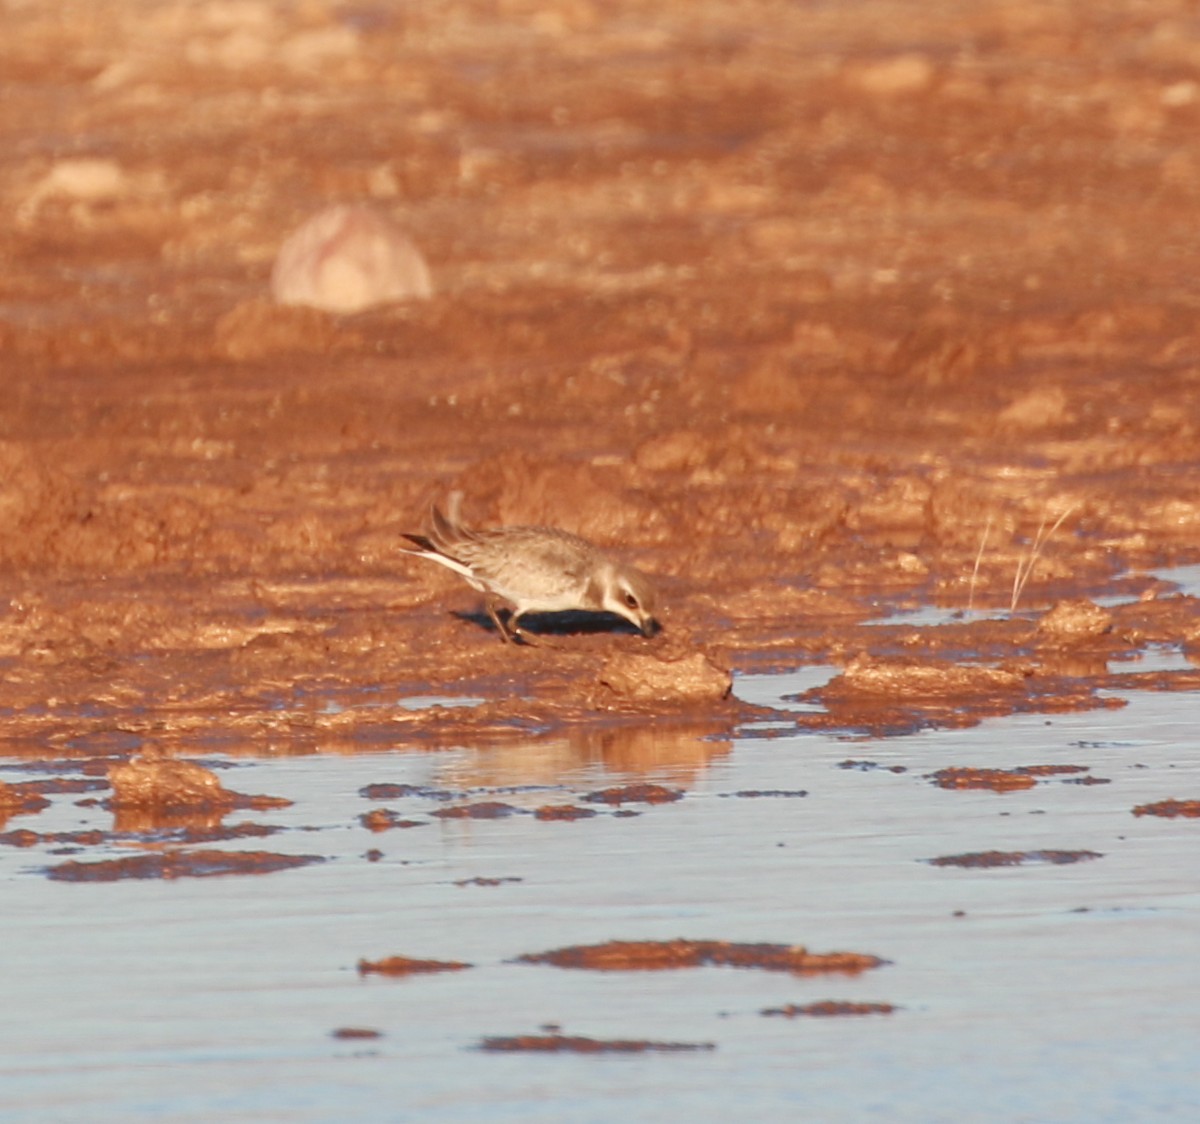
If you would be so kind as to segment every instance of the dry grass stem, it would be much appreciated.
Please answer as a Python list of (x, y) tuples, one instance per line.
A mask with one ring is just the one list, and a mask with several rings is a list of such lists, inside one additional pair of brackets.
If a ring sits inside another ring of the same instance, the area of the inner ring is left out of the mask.
[(993, 518), (990, 513), (984, 528), (978, 550), (976, 555), (970, 580), (967, 610), (968, 615), (973, 609), (973, 598), (982, 557), (984, 552), (992, 524)]
[(1077, 509), (1078, 504), (1074, 504), (1063, 511), (1047, 532), (1044, 517), (1041, 522), (1027, 556), (1019, 558), (1014, 578), (1012, 595), (1009, 612), (1015, 611), (1022, 592), (1038, 559), (1051, 538), (1067, 517)]

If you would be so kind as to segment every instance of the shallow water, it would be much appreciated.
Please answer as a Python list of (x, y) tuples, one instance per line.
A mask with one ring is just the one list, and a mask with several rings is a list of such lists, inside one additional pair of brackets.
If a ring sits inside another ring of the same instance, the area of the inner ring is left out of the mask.
[[(1200, 1097), (1195, 1004), (1200, 885), (1196, 872), (1197, 821), (1131, 815), (1135, 804), (1200, 795), (1192, 696), (1136, 692), (1123, 710), (988, 721), (973, 729), (868, 741), (809, 735), (703, 745), (634, 777), (562, 738), (521, 746), (229, 762), (228, 787), (293, 798), (289, 810), (227, 816), (281, 826), (278, 835), (220, 846), (327, 856), (323, 864), (265, 876), (89, 883), (50, 882), (40, 871), (69, 857), (48, 846), (0, 848), (7, 961), (0, 996), (8, 1027), (0, 1040), (0, 1099), (6, 1120), (532, 1120), (791, 1119), (1144, 1121), (1184, 1119)], [(602, 973), (511, 963), (512, 957), (571, 944), (682, 937), (794, 944), (879, 955), (891, 964), (856, 977), (808, 977), (728, 968)], [(370, 782), (401, 782), (529, 807), (580, 801), (587, 792), (630, 779), (686, 789), (676, 804), (623, 806), (638, 813), (550, 823), (519, 814), (496, 820), (437, 820), (435, 794), (372, 802), (357, 791)], [(712, 1052), (629, 1056), (492, 1054), (475, 1049), (483, 1036), (533, 1033), (549, 1022), (574, 1035), (714, 1043)], [(1112, 783), (1080, 785), (1056, 775), (1023, 792), (943, 791), (926, 778), (944, 765), (1011, 766), (1077, 764)], [(1093, 861), (981, 869), (930, 866), (931, 857), (987, 851), (1099, 851)], [(357, 976), (356, 961), (394, 954), (471, 961), (473, 970), (400, 979)], [(112, 826), (109, 814), (60, 795), (49, 810), (7, 824), (45, 832)], [(761, 1009), (827, 999), (894, 1003), (893, 1015), (822, 1019), (762, 1017)], [(357, 819), (373, 807), (389, 807), (425, 826), (372, 834)], [(329, 1036), (338, 1027), (375, 1028), (380, 1039), (345, 1041)], [(130, 852), (128, 840), (79, 853), (81, 862)], [(777, 678), (776, 697), (803, 689), (809, 673)], [(749, 696), (769, 697), (768, 676), (738, 681)], [(2, 779), (36, 776), (3, 760)]]

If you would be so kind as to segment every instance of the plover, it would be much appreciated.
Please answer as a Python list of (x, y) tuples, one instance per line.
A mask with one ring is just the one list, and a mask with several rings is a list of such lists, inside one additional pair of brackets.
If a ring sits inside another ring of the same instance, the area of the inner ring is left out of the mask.
[[(431, 560), (461, 575), (472, 587), (485, 593), (487, 612), (506, 644), (519, 638), (518, 621), (526, 612), (547, 613), (575, 610), (614, 613), (635, 625), (647, 638), (660, 628), (654, 615), (656, 594), (648, 577), (580, 537), (556, 528), (536, 526), (513, 526), (474, 530), (461, 523), (461, 491), (450, 494), (445, 515), (433, 504), (428, 535), (404, 534), (418, 549), (404, 551)], [(503, 601), (512, 606), (506, 622), (498, 612)]]

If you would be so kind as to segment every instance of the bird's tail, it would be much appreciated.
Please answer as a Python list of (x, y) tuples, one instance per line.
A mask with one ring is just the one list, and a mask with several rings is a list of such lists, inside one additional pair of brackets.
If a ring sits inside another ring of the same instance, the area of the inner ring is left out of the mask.
[(430, 509), (428, 534), (415, 534), (405, 533), (401, 536), (418, 546), (421, 553), (440, 555), (453, 559), (458, 546), (478, 539), (477, 533), (464, 525), (461, 518), (462, 492), (456, 490), (447, 497), (445, 515), (434, 502)]
[(419, 553), (434, 554), (439, 553), (438, 549), (428, 537), (422, 535), (407, 533), (402, 533), (401, 537), (412, 543), (419, 548)]

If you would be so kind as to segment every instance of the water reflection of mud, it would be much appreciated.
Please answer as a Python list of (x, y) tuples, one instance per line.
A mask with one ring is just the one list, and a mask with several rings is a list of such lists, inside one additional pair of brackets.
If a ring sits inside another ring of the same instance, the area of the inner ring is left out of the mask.
[(643, 725), (617, 725), (571, 729), (564, 734), (517, 742), (503, 742), (459, 752), (435, 770), (438, 782), (457, 789), (514, 785), (553, 785), (570, 781), (582, 772), (603, 771), (616, 774), (669, 776), (675, 783), (688, 784), (702, 774), (713, 760), (729, 755), (733, 744), (720, 735), (727, 733), (727, 726), (715, 723), (651, 723)]
[(118, 806), (113, 808), (113, 832), (120, 834), (143, 835), (155, 834), (192, 841), (240, 838), (251, 835), (266, 835), (277, 829), (265, 825), (243, 824), (228, 827), (222, 821), (236, 809), (212, 807), (178, 809), (152, 805), (148, 806)]
[(52, 880), (66, 882), (110, 882), (126, 880), (172, 880), (182, 878), (223, 876), (233, 874), (262, 874), (291, 869), (325, 861), (324, 856), (283, 854), (259, 851), (194, 850), (189, 851), (153, 852), (114, 859), (91, 861), (70, 860), (45, 868), (45, 875)]

